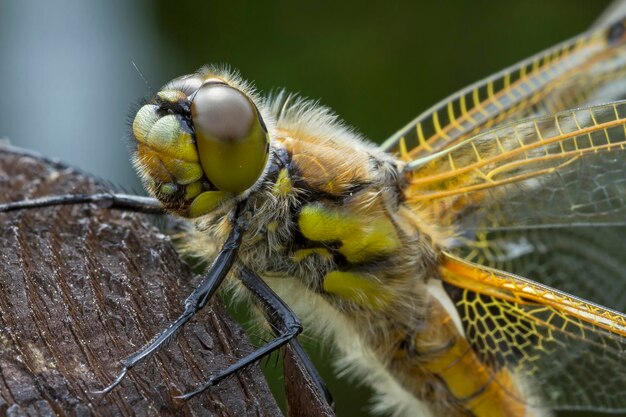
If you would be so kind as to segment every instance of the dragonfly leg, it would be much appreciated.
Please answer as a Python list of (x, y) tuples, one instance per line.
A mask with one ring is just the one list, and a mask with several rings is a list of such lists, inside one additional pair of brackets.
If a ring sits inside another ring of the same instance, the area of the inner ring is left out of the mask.
[(166, 329), (140, 350), (130, 355), (122, 361), (123, 368), (118, 374), (112, 383), (103, 389), (93, 393), (98, 394), (106, 394), (116, 387), (123, 379), (130, 369), (147, 358), (154, 353), (186, 323), (192, 317), (205, 306), (208, 301), (214, 294), (232, 267), (246, 227), (246, 222), (241, 214), (243, 203), (235, 209), (235, 218), (233, 222), (233, 227), (227, 239), (207, 272), (202, 278), (200, 284), (186, 299), (184, 303), (184, 312)]
[(28, 209), (63, 205), (86, 204), (92, 203), (100, 205), (107, 208), (138, 212), (149, 214), (163, 214), (164, 211), (160, 203), (154, 198), (119, 193), (97, 193), (95, 194), (70, 194), (56, 195), (14, 202), (0, 204), (0, 213)]
[[(261, 302), (265, 316), (272, 329), (286, 329), (291, 320), (297, 320), (295, 313), (284, 303), (282, 299), (272, 291), (262, 279), (252, 271), (245, 268), (239, 278), (242, 282), (257, 298)], [(334, 409), (334, 400), (326, 385), (309, 357), (302, 347), (298, 340), (294, 337), (289, 341), (289, 345), (293, 354), (308, 376), (311, 383), (313, 383), (317, 392), (321, 395), (331, 409)], [(269, 299), (272, 302), (265, 302)]]
[[(247, 268), (243, 268), (238, 277), (246, 287), (250, 290), (262, 307), (272, 327), (277, 333), (275, 339), (216, 374), (192, 391), (177, 397), (178, 399), (187, 400), (199, 394), (240, 370), (255, 363), (290, 342), (295, 341), (295, 337), (303, 330), (298, 318), (279, 296), (275, 294), (267, 284), (255, 273)], [(298, 343), (292, 345), (299, 356), (306, 355)], [(313, 366), (307, 356), (305, 363), (308, 362), (307, 371)], [(313, 375), (317, 376), (317, 382), (320, 383), (321, 379), (314, 370)]]

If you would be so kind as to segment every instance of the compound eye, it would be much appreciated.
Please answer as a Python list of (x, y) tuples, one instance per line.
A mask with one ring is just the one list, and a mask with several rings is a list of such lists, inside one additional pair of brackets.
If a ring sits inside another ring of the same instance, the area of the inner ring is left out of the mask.
[(268, 159), (269, 143), (268, 134), (256, 107), (248, 97), (239, 90), (220, 82), (208, 82), (201, 87), (193, 97), (191, 108), (191, 113), (199, 156), (203, 171), (211, 183), (220, 190), (235, 193), (240, 193), (251, 187), (259, 178)]

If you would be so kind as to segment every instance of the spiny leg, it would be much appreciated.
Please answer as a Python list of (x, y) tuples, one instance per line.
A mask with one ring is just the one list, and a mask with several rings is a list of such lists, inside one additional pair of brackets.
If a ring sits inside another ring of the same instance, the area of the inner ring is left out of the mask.
[(192, 317), (203, 308), (216, 291), (232, 267), (246, 227), (248, 223), (241, 214), (244, 203), (240, 203), (235, 210), (232, 230), (209, 269), (198, 286), (186, 299), (184, 303), (184, 312), (166, 329), (140, 350), (125, 358), (122, 362), (123, 368), (111, 384), (101, 390), (93, 392), (97, 394), (104, 394), (109, 392), (118, 385), (132, 368), (155, 352), (185, 324)]
[[(91, 203), (98, 204), (105, 208), (109, 208), (143, 213), (148, 214), (165, 214), (162, 206), (157, 200), (152, 198), (120, 193), (96, 193), (92, 194), (67, 194), (55, 195), (14, 202), (4, 203), (0, 203), (0, 213), (35, 208), (47, 207), (61, 205), (67, 205)], [(37, 161), (44, 162), (58, 170), (66, 170), (70, 167), (55, 159), (44, 156), (36, 152), (6, 144), (0, 144), (0, 153), (5, 153), (11, 156), (19, 156), (31, 158)]]
[(68, 205), (92, 203), (97, 204), (105, 208), (123, 210), (143, 213), (148, 214), (163, 214), (164, 211), (159, 201), (153, 198), (119, 193), (98, 193), (96, 194), (72, 194), (56, 195), (14, 202), (0, 204), (0, 212), (8, 212), (36, 208), (64, 205)]
[[(245, 269), (238, 277), (242, 282), (257, 298), (257, 300), (263, 304), (265, 317), (272, 329), (285, 330), (293, 318), (298, 321), (297, 317), (293, 311), (288, 307), (278, 295), (273, 292), (261, 278), (249, 269)], [(298, 340), (294, 337), (289, 342), (292, 352), (297, 360), (302, 366), (319, 393), (321, 393), (324, 399), (329, 406), (334, 410), (334, 401), (323, 380), (309, 357), (302, 347)], [(270, 298), (271, 303), (264, 302)], [(294, 318), (285, 317), (289, 315)], [(275, 306), (281, 307), (278, 310)]]
[[(240, 359), (235, 363), (214, 375), (207, 381), (192, 391), (177, 397), (178, 399), (187, 400), (199, 394), (233, 374), (250, 365), (255, 363), (291, 341), (295, 341), (295, 337), (303, 330), (298, 318), (279, 296), (253, 271), (244, 267), (237, 276), (251, 292), (264, 310), (268, 320), (277, 333), (276, 338), (250, 354)], [(307, 356), (302, 349), (297, 350), (300, 345), (296, 343), (295, 351), (300, 355)], [(313, 366), (308, 359), (304, 362), (308, 361), (311, 369)], [(320, 381), (319, 375), (314, 371)]]

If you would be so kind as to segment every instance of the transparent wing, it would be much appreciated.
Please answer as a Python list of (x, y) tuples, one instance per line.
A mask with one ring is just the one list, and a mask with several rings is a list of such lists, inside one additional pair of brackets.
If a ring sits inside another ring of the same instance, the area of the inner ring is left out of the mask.
[(466, 242), (466, 246), (455, 249), (454, 253), (469, 261), (519, 275), (572, 294), (584, 295), (586, 299), (618, 311), (626, 311), (626, 256), (623, 251), (626, 246), (626, 227), (614, 227), (598, 229), (593, 227), (560, 227), (524, 230), (508, 230), (480, 233), (476, 237), (475, 241)]
[(626, 316), (526, 279), (464, 261), (446, 254), (440, 270), (446, 291), (457, 308), (468, 341), (484, 362), (497, 369), (503, 367), (524, 378), (541, 393), (540, 405), (555, 408), (581, 408), (616, 412), (626, 410), (626, 375), (623, 371), (626, 365)]
[(619, 100), (626, 98), (626, 38), (624, 34), (624, 22), (611, 17), (610, 24), (604, 19), (588, 32), (547, 50), (468, 87), (445, 99), (420, 115), (382, 144), (382, 149), (395, 154), (403, 160), (408, 161), (436, 152), (470, 137), (490, 127), (535, 115), (550, 114), (567, 109)]
[(460, 237), (485, 231), (564, 226), (626, 225), (626, 101), (565, 112), (549, 117), (532, 119), (493, 129), (430, 156), (414, 161), (407, 165), (407, 200), (417, 211), (424, 211), (440, 225), (455, 227)]

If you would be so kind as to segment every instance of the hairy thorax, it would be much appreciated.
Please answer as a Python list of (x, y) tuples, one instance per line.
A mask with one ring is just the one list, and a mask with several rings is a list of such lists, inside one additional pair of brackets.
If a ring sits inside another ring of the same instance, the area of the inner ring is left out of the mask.
[[(360, 148), (344, 145), (339, 139), (320, 142), (318, 138), (281, 132), (272, 148), (271, 166), (263, 183), (246, 198), (253, 215), (239, 251), (239, 263), (256, 271), (302, 318), (306, 331), (312, 331), (317, 336), (333, 338), (341, 353), (342, 365), (361, 373), (373, 375), (371, 367), (379, 371), (378, 378), (390, 378), (389, 384), (415, 377), (415, 370), (409, 375), (402, 375), (408, 368), (402, 365), (405, 361), (415, 362), (415, 358), (405, 354), (414, 344), (415, 335), (422, 330), (426, 312), (424, 303), (427, 282), (436, 275), (437, 238), (423, 228), (424, 221), (404, 203), (399, 162), (365, 144)], [(196, 221), (194, 230), (187, 238), (187, 250), (205, 259), (212, 256), (229, 231), (226, 216), (233, 206), (229, 205)], [(397, 375), (384, 372), (395, 360)]]

